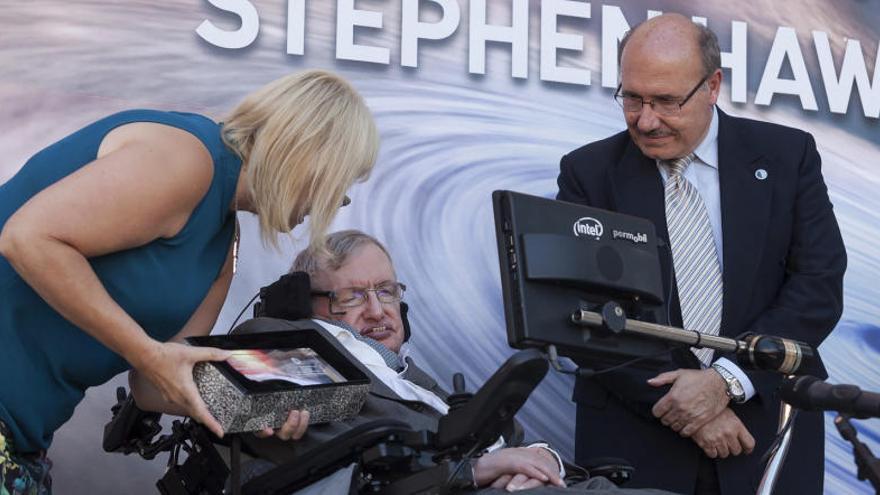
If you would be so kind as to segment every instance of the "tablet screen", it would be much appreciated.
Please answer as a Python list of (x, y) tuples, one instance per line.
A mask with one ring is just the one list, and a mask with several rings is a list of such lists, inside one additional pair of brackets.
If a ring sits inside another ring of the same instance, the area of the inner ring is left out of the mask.
[(286, 381), (303, 386), (338, 383), (347, 381), (343, 376), (312, 349), (307, 347), (289, 349), (241, 349), (232, 351), (232, 355), (226, 362), (235, 370), (248, 379), (255, 382), (264, 382), (276, 380)]

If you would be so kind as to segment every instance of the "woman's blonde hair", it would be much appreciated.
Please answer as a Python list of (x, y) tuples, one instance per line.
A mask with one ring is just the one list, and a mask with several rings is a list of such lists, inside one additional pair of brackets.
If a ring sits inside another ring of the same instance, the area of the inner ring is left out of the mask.
[(366, 180), (376, 160), (378, 152), (378, 132), (370, 112), (362, 98), (350, 84), (335, 74), (321, 70), (311, 70), (281, 78), (248, 95), (223, 123), (223, 141), (241, 157), (247, 178), (253, 205), (259, 217), (261, 235), (264, 241), (277, 246), (275, 232), (288, 232), (308, 214), (310, 218), (310, 246), (323, 246), (325, 233), (342, 203), (347, 190), (353, 182)]

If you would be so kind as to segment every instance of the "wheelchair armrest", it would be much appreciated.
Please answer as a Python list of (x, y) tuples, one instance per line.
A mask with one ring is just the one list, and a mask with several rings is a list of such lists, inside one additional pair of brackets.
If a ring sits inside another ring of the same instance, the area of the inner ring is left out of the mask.
[[(102, 445), (105, 452), (119, 452), (125, 454), (137, 453), (147, 458), (144, 454), (150, 450), (151, 441), (163, 429), (159, 423), (160, 413), (143, 411), (137, 405), (132, 394), (127, 393), (125, 387), (118, 387), (116, 391), (117, 403), (111, 408), (112, 418), (104, 427), (104, 433)], [(154, 456), (159, 452), (155, 451), (148, 454)]]
[(327, 445), (320, 445), (306, 452), (289, 462), (279, 465), (273, 469), (245, 483), (242, 487), (242, 495), (289, 493), (302, 488), (329, 475), (356, 460), (362, 452), (396, 435), (404, 435), (413, 431), (406, 423), (396, 420), (378, 420), (360, 425), (330, 440), (332, 447), (327, 449)]
[(550, 366), (545, 357), (535, 349), (528, 349), (518, 352), (509, 358), (465, 404), (440, 419), (437, 434), (437, 446), (440, 450), (456, 448), (462, 451), (483, 449), (494, 443), (546, 374)]

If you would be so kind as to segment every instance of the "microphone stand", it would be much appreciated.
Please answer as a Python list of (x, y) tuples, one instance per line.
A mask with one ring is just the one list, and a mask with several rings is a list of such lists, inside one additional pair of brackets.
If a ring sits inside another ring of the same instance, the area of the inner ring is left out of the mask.
[(755, 495), (771, 495), (773, 491), (774, 486), (786, 457), (791, 439), (793, 428), (788, 427), (787, 423), (792, 419), (793, 407), (784, 401), (780, 401), (780, 409), (779, 426), (777, 431), (777, 435), (782, 434), (782, 437), (777, 448), (771, 454)]
[[(755, 369), (774, 371), (790, 375), (796, 372), (805, 361), (813, 358), (813, 352), (809, 346), (785, 339), (755, 335), (747, 336), (746, 341), (711, 335), (704, 335), (697, 331), (683, 329), (654, 323), (628, 319), (622, 307), (614, 302), (608, 302), (601, 307), (601, 313), (580, 308), (571, 315), (571, 321), (578, 326), (605, 329), (615, 334), (626, 334), (643, 336), (703, 348), (708, 348), (718, 351), (735, 353), (740, 364)], [(756, 493), (758, 495), (770, 495), (779, 475), (790, 445), (792, 430), (787, 424), (791, 417), (793, 407), (781, 400), (778, 433), (782, 435), (778, 448), (771, 454)]]
[(841, 436), (853, 445), (853, 453), (857, 469), (857, 476), (859, 480), (868, 480), (873, 486), (876, 493), (880, 494), (880, 460), (874, 456), (870, 448), (858, 439), (858, 435), (855, 429), (849, 421), (849, 415), (841, 414), (835, 418), (834, 422)]

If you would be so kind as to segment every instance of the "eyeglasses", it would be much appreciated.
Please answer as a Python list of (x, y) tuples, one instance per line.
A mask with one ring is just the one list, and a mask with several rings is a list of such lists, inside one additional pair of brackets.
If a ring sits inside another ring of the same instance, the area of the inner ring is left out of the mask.
[(618, 102), (625, 112), (632, 113), (641, 112), (644, 105), (649, 104), (655, 113), (665, 116), (671, 116), (678, 115), (683, 107), (707, 80), (709, 76), (707, 75), (701, 79), (699, 83), (683, 98), (657, 97), (652, 100), (647, 100), (640, 96), (634, 95), (620, 94), (621, 85), (619, 85), (613, 98)]
[(403, 283), (395, 282), (386, 282), (374, 288), (351, 287), (340, 289), (333, 291), (312, 291), (310, 295), (318, 297), (329, 297), (331, 305), (343, 308), (352, 308), (360, 306), (368, 302), (368, 293), (373, 292), (380, 303), (388, 304), (398, 302), (402, 300), (406, 287)]

